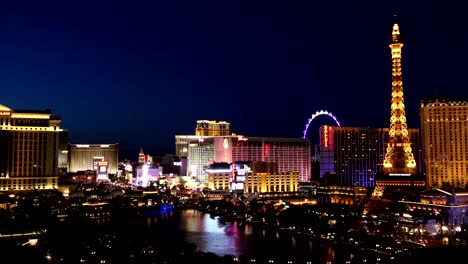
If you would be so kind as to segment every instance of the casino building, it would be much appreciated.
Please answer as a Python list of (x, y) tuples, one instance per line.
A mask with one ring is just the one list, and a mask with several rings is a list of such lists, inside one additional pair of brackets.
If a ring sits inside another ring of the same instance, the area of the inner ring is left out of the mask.
[(0, 104), (0, 191), (11, 191), (41, 189), (52, 189), (58, 187), (59, 154), (63, 151), (60, 147), (64, 145), (65, 134), (68, 132), (60, 127), (61, 119), (53, 115), (50, 110), (15, 110)]
[(197, 140), (204, 137), (225, 136), (230, 136), (231, 134), (230, 123), (225, 121), (207, 120), (196, 120), (195, 133), (194, 135), (176, 135), (175, 140), (176, 156), (181, 157), (188, 157), (188, 149), (189, 143), (193, 140)]
[[(68, 171), (73, 172), (91, 170), (97, 170), (99, 165), (99, 161), (103, 165), (107, 165), (106, 172), (108, 174), (113, 174), (117, 173), (118, 167), (118, 161), (119, 143), (113, 144), (68, 144)], [(101, 162), (105, 162), (107, 164), (104, 164)]]
[(225, 162), (229, 163), (233, 162), (246, 161), (272, 162), (277, 163), (278, 168), (276, 172), (283, 173), (296, 172), (300, 182), (310, 182), (311, 172), (310, 140), (301, 138), (280, 138), (258, 137), (246, 137), (238, 135), (236, 136), (203, 137), (190, 141), (188, 148), (188, 175), (194, 177), (200, 182), (205, 184), (208, 180), (208, 175), (205, 170), (210, 164), (218, 162)]
[[(326, 173), (336, 173), (339, 179), (341, 185), (367, 187), (371, 188), (375, 186), (375, 175), (383, 171), (383, 161), (386, 149), (385, 142), (389, 141), (389, 128), (383, 128), (338, 127), (325, 125), (320, 127), (319, 131), (320, 135), (320, 177), (323, 178)], [(415, 150), (420, 149), (420, 143), (419, 129), (409, 128), (408, 130), (410, 142)], [(421, 164), (419, 155), (415, 155), (416, 164)]]
[(210, 165), (206, 171), (208, 174), (208, 187), (215, 190), (227, 190), (233, 193), (242, 194), (262, 195), (265, 197), (294, 195), (298, 191), (299, 183), (299, 177), (298, 172), (278, 172), (278, 164), (274, 162), (265, 162), (257, 161), (255, 162), (247, 162), (221, 163), (217, 163)]
[(281, 173), (288, 172), (296, 172), (299, 178), (299, 182), (309, 182), (311, 179), (311, 159), (310, 140), (301, 138), (284, 138), (262, 137), (238, 137), (233, 138), (232, 157), (232, 161), (253, 161), (272, 162), (277, 163), (278, 168), (277, 172)]
[(468, 101), (457, 98), (449, 98), (442, 96), (435, 96), (421, 101), (420, 111), (423, 148), (424, 159), (426, 163), (426, 178), (428, 187), (441, 187), (448, 184), (453, 187), (463, 187), (468, 186)]
[(272, 162), (277, 163), (278, 168), (277, 173), (288, 173), (293, 172), (297, 174), (300, 182), (309, 182), (311, 179), (311, 163), (310, 140), (301, 138), (280, 138), (258, 137), (247, 137), (240, 135), (231, 132), (231, 126), (229, 122), (224, 121), (202, 120), (197, 120), (195, 131), (195, 135), (175, 135), (175, 141), (176, 155), (179, 157), (187, 157), (187, 170), (180, 173), (190, 176), (195, 180), (202, 184), (208, 184), (208, 173), (205, 171), (211, 164), (223, 162), (230, 163), (244, 161), (252, 162), (256, 161), (261, 162)]

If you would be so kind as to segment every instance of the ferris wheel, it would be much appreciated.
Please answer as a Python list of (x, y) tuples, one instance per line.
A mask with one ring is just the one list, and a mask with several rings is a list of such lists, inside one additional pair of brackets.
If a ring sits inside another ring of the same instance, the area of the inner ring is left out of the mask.
[(341, 126), (339, 121), (338, 120), (332, 113), (325, 110), (321, 110), (316, 112), (308, 119), (308, 121), (303, 132), (303, 138), (305, 139), (310, 125), (315, 118), (322, 115), (326, 115), (332, 118), (338, 127), (340, 127)]
[[(308, 120), (308, 121), (303, 132), (303, 139), (305, 139), (307, 135), (308, 130), (310, 125), (315, 118), (322, 115), (326, 115), (332, 118), (338, 127), (342, 126), (340, 124), (340, 123), (336, 117), (332, 113), (327, 111), (328, 110), (322, 110), (315, 112)], [(314, 150), (314, 155), (312, 158), (313, 161), (318, 162), (320, 159), (320, 153), (319, 146), (317, 145), (315, 145)]]

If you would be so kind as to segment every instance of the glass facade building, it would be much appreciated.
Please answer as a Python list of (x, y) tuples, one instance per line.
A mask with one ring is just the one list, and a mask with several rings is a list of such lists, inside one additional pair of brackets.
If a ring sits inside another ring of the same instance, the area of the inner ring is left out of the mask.
[[(320, 127), (319, 131), (320, 135), (320, 177), (322, 177), (327, 173), (335, 172), (340, 178), (341, 184), (346, 185), (352, 185), (366, 187), (374, 187), (376, 174), (383, 171), (383, 162), (385, 155), (386, 147), (385, 143), (388, 139), (388, 128), (368, 128), (346, 127), (337, 127), (325, 125)], [(419, 140), (419, 129), (409, 129), (409, 135), (412, 146), (416, 153), (419, 154), (420, 145)], [(414, 155), (418, 165), (420, 159), (419, 155)]]

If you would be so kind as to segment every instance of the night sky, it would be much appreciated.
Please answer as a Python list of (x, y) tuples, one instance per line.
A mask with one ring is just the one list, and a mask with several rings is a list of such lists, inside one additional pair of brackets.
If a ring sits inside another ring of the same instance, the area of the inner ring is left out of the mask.
[[(436, 93), (468, 99), (467, 78), (468, 66), (468, 5), (462, 1), (387, 1), (187, 1), (100, 1), (4, 1), (0, 7), (0, 103), (13, 109), (48, 110), (62, 118), (62, 127), (69, 130), (70, 143), (120, 143), (122, 158), (136, 159), (141, 146), (147, 154), (173, 153), (175, 134), (193, 134), (196, 120), (203, 119), (229, 121), (234, 132), (248, 136), (301, 137), (308, 118), (320, 109), (331, 111), (343, 126), (370, 127), (388, 127), (390, 115), (391, 61), (389, 45), (393, 21), (398, 20), (403, 40), (403, 77), (408, 123), (411, 128), (419, 127), (419, 100)], [(334, 123), (330, 117), (322, 116), (315, 119), (308, 134), (313, 141), (318, 138), (316, 130), (321, 125)]]

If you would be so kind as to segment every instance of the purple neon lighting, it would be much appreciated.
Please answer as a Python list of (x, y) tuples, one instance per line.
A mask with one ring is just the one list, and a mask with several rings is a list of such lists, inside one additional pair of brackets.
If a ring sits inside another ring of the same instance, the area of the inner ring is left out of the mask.
[(307, 123), (304, 131), (303, 132), (303, 139), (307, 138), (306, 137), (309, 126), (313, 119), (315, 119), (317, 116), (324, 115), (330, 116), (335, 122), (339, 128), (341, 126), (339, 122), (335, 116), (332, 113), (325, 110), (321, 110), (319, 111), (318, 111), (311, 116), (312, 117), (308, 119), (308, 123)]

